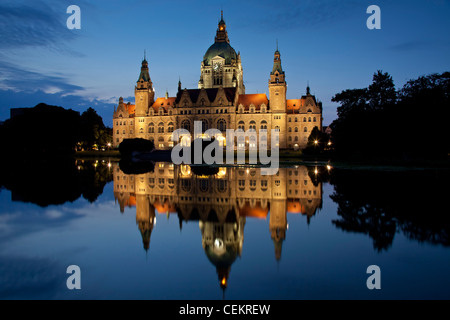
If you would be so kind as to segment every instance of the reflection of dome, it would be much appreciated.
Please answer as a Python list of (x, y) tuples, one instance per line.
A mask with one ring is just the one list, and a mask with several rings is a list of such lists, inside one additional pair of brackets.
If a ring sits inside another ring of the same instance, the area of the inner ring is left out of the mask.
[(211, 263), (216, 266), (221, 288), (224, 289), (227, 287), (229, 274), (232, 265), (236, 259), (238, 255), (238, 247), (231, 245), (225, 246), (222, 239), (216, 239), (213, 245), (206, 245), (205, 250), (206, 254)]
[(210, 262), (217, 267), (229, 267), (233, 264), (236, 259), (238, 255), (238, 247), (231, 245), (226, 246), (221, 239), (216, 239), (213, 245), (206, 245), (205, 252)]
[(207, 51), (204, 56), (203, 62), (208, 66), (211, 65), (211, 61), (214, 57), (219, 56), (225, 59), (225, 64), (229, 65), (233, 59), (237, 61), (237, 56), (236, 51), (232, 48), (230, 44), (226, 42), (215, 42)]

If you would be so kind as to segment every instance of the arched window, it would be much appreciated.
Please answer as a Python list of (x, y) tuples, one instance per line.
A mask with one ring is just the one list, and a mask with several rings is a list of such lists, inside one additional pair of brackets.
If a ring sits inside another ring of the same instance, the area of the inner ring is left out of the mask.
[(245, 125), (244, 121), (239, 121), (238, 125), (238, 129), (240, 129), (244, 131), (245, 131)]
[(160, 136), (162, 137), (159, 137), (158, 141), (160, 142), (164, 142), (164, 137)]
[(294, 139), (295, 143), (296, 142), (298, 141), (298, 137), (296, 136)]
[(227, 127), (226, 121), (223, 119), (219, 119), (217, 122), (217, 129), (223, 132), (224, 131), (226, 131)]
[(307, 122), (307, 120), (305, 116), (303, 119), (303, 122)]
[(311, 122), (311, 117), (309, 117), (308, 120), (308, 122)]
[(186, 130), (190, 132), (191, 131), (190, 126), (190, 121), (188, 120), (184, 120), (181, 124), (181, 128)]
[(264, 119), (262, 122), (261, 120), (261, 124), (260, 129), (263, 130), (267, 130), (267, 123)]
[(292, 141), (292, 137), (290, 136), (289, 135), (288, 141), (291, 142)]
[(174, 131), (174, 126), (173, 122), (170, 122), (168, 125), (168, 132), (171, 133)]
[(280, 127), (278, 126), (275, 127), (275, 132), (280, 132)]
[(292, 132), (292, 128), (290, 126), (288, 129), (289, 134), (290, 133)]
[(295, 131), (297, 133), (299, 131), (298, 128), (299, 127), (295, 127), (294, 133)]
[(150, 123), (148, 129), (148, 133), (154, 133), (155, 132), (154, 125), (153, 123)]
[(163, 124), (162, 122), (158, 124), (158, 133), (164, 133), (164, 122)]
[(313, 122), (316, 122), (316, 117), (314, 117), (313, 120)]
[(249, 129), (253, 131), (256, 131), (256, 122), (252, 120), (253, 121), (250, 121)]
[(308, 127), (304, 127), (304, 132), (307, 132), (308, 131), (307, 128)]

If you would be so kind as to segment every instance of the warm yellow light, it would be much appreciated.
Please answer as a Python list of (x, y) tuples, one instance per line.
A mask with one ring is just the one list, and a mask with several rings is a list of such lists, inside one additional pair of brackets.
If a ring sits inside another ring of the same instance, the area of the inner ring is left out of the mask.
[(330, 165), (327, 165), (327, 169), (329, 172), (332, 168)]
[(226, 286), (226, 279), (224, 276), (221, 281), (221, 285), (224, 286)]
[(318, 144), (318, 140), (316, 140), (313, 142), (317, 145)]

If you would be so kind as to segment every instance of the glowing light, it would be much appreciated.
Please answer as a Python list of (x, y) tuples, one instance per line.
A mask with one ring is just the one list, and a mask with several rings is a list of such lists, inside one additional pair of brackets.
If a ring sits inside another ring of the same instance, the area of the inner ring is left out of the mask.
[(327, 169), (329, 172), (332, 168), (330, 165), (327, 165)]
[(221, 281), (221, 285), (224, 286), (226, 286), (226, 279), (224, 276)]
[(314, 143), (316, 146), (318, 144), (318, 140), (315, 140)]

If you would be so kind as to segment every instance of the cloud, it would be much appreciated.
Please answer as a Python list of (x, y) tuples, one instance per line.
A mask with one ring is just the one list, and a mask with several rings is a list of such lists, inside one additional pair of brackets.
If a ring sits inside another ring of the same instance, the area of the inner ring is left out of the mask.
[(427, 39), (429, 40), (415, 40), (405, 41), (389, 47), (388, 49), (395, 51), (402, 52), (406, 52), (420, 50), (427, 49), (431, 47), (436, 48), (443, 48), (450, 45), (450, 41), (444, 41), (440, 40), (438, 41)]
[(76, 33), (71, 32), (67, 28), (65, 23), (67, 16), (62, 3), (49, 5), (42, 1), (33, 1), (32, 4), (18, 3), (6, 3), (0, 4), (0, 49), (13, 49), (25, 47), (43, 47), (54, 48), (61, 47), (63, 43), (72, 40), (76, 37)]
[(83, 89), (82, 87), (70, 84), (68, 79), (64, 77), (55, 75), (46, 75), (26, 69), (20, 67), (10, 63), (0, 60), (0, 72), (1, 76), (0, 81), (0, 90), (11, 90), (17, 92), (35, 92), (40, 90), (46, 93), (55, 94), (53, 93), (65, 92), (65, 93)]
[(9, 109), (20, 107), (32, 107), (42, 102), (52, 105), (60, 106), (82, 112), (91, 106), (98, 111), (99, 115), (103, 117), (106, 125), (110, 125), (112, 116), (113, 105), (118, 103), (118, 97), (112, 97), (101, 99), (96, 97), (85, 88), (71, 83), (69, 76), (65, 76), (58, 74), (47, 75), (0, 60), (0, 119), (5, 119), (9, 118)]

